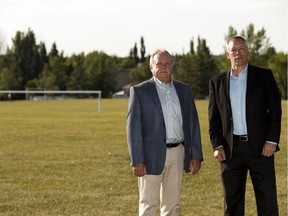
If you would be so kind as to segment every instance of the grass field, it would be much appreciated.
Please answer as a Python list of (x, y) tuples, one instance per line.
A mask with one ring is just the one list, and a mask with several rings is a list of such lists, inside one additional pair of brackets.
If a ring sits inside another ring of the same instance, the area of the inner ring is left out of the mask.
[[(86, 215), (137, 216), (138, 201), (137, 178), (132, 175), (127, 148), (125, 129), (127, 105), (127, 99), (102, 99), (102, 113), (97, 113), (97, 100), (86, 100), (47, 101), (32, 101), (0, 102), (0, 215), (29, 216), (65, 215), (70, 216), (77, 215), (82, 216)], [(208, 138), (207, 101), (196, 101), (201, 125), (204, 156), (205, 160), (199, 173), (193, 177), (189, 174), (184, 174), (181, 198), (181, 216), (223, 216), (223, 197), (220, 176), (219, 165), (213, 157), (212, 149)], [(287, 215), (287, 101), (283, 101), (283, 123), (280, 147), (281, 151), (276, 154), (276, 166), (279, 208), (281, 216)], [(255, 202), (250, 179), (247, 186), (246, 203), (246, 215), (256, 216)]]

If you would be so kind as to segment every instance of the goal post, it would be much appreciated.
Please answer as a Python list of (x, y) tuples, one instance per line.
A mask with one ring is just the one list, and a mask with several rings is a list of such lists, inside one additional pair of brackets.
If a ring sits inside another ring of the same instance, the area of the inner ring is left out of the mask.
[(101, 97), (102, 91), (98, 90), (2, 90), (1, 92), (0, 90), (0, 94), (26, 94), (26, 98), (27, 100), (29, 94), (44, 94), (44, 96), (47, 94), (97, 94), (98, 96), (98, 112), (101, 112)]

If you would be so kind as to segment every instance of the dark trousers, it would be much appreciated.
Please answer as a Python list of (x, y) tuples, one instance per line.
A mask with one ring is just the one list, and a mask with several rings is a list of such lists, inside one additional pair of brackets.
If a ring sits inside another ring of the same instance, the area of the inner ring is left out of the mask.
[(277, 200), (276, 183), (274, 161), (274, 156), (268, 157), (252, 154), (250, 147), (251, 143), (234, 140), (233, 147), (233, 151), (231, 159), (228, 159), (221, 164), (222, 181), (224, 189), (224, 202), (225, 216), (244, 216), (245, 212), (245, 194), (247, 175), (249, 169), (250, 176), (253, 186), (256, 199), (257, 209), (258, 216), (279, 216), (278, 209)]

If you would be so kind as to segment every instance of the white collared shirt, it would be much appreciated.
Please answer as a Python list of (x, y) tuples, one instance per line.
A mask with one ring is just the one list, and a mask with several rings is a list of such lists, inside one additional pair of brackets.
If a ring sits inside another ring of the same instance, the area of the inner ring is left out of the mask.
[(182, 127), (182, 123), (183, 123), (180, 103), (172, 80), (170, 83), (166, 84), (160, 81), (160, 80), (155, 77), (153, 77), (155, 82), (158, 95), (160, 100), (165, 122), (166, 132), (166, 143), (178, 143), (183, 141), (184, 139), (184, 135)]

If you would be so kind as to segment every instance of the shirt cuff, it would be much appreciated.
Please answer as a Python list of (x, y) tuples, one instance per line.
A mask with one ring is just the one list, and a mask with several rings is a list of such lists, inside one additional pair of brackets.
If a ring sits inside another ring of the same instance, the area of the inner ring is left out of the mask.
[(275, 142), (269, 141), (265, 141), (268, 143), (276, 145), (278, 144)]

